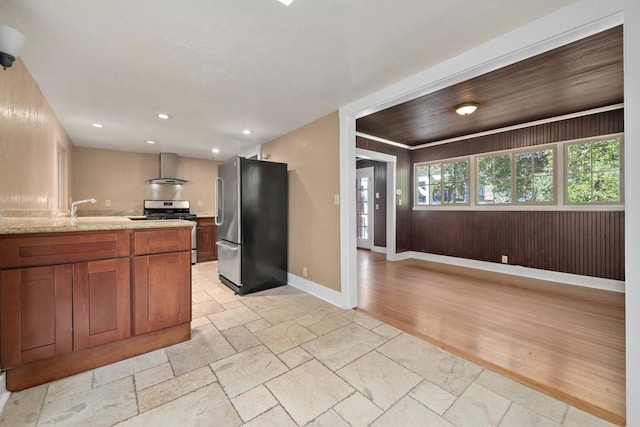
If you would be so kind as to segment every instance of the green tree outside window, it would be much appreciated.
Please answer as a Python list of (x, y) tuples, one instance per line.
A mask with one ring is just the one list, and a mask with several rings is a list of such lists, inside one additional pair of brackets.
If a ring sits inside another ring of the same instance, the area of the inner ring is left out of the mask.
[(567, 203), (621, 203), (620, 166), (620, 142), (617, 137), (604, 140), (590, 141), (567, 145)]

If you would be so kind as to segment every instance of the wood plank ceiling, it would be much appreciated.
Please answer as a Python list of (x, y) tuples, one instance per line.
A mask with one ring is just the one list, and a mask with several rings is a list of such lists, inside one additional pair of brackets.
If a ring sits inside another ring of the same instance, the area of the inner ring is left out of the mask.
[[(623, 102), (623, 36), (622, 25), (605, 31), (497, 70), (386, 109), (357, 120), (357, 131), (374, 136), (414, 146), (498, 128), (619, 103)], [(470, 116), (459, 116), (454, 111), (456, 106), (466, 102), (475, 102), (479, 104), (478, 110)]]

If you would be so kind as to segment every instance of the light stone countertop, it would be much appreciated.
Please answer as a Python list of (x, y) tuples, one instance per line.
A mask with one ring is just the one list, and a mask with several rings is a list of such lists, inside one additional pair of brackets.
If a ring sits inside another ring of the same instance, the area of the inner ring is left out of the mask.
[(30, 217), (18, 217), (4, 218), (0, 219), (0, 235), (5, 234), (40, 233), (57, 232), (97, 231), (108, 230), (135, 229), (166, 228), (179, 227), (194, 227), (196, 222), (181, 220), (133, 220), (128, 217), (119, 217), (81, 217), (77, 218), (76, 225), (71, 225), (71, 221), (69, 217), (52, 218)]

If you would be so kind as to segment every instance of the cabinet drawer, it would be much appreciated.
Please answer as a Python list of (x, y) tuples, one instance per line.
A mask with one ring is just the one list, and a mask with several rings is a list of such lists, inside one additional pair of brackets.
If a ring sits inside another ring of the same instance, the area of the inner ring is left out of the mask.
[(141, 255), (172, 252), (187, 251), (191, 249), (191, 228), (172, 228), (168, 229), (145, 231), (135, 231), (135, 255)]
[(206, 217), (204, 218), (197, 218), (197, 225), (200, 226), (213, 226), (215, 225), (213, 217)]
[(118, 231), (116, 232), (87, 232), (68, 234), (47, 235), (41, 234), (37, 235), (5, 236), (0, 237), (0, 268), (4, 268), (61, 264), (112, 258), (126, 257), (130, 255), (130, 231)]

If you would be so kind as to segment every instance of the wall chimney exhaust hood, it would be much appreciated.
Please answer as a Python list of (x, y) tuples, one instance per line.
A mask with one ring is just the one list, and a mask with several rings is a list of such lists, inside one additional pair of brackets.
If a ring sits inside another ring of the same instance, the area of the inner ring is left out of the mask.
[(189, 181), (177, 178), (177, 154), (173, 153), (160, 153), (160, 177), (146, 180), (147, 183), (155, 184), (174, 185), (183, 185), (188, 183)]

